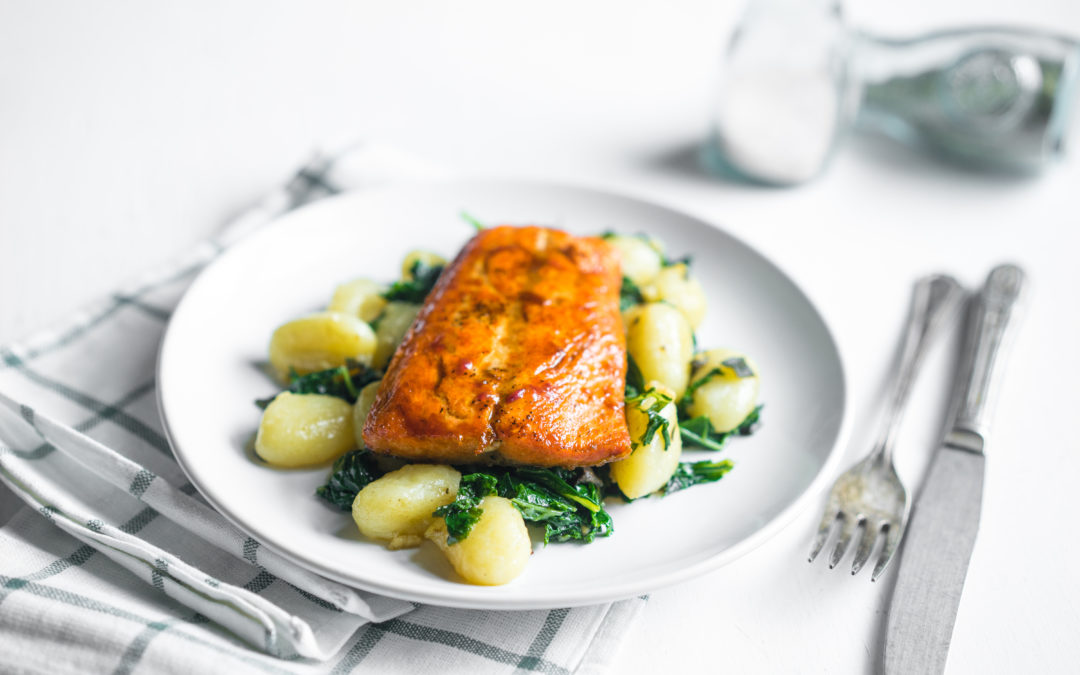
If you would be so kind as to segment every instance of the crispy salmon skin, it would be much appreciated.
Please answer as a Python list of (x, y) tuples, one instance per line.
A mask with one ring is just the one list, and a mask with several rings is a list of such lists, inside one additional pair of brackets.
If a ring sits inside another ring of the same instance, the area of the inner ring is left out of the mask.
[(449, 463), (499, 463), (570, 467), (598, 465), (629, 455), (631, 447), (624, 411), (626, 352), (619, 302), (622, 275), (616, 251), (601, 238), (577, 237), (551, 228), (499, 226), (483, 230), (469, 241), (440, 277), (388, 367), (363, 429), (364, 444), (373, 451), (416, 460)]

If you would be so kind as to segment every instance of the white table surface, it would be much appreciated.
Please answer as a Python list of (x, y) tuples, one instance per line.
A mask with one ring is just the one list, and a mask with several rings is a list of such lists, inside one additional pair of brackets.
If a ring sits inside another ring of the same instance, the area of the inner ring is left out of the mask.
[[(975, 175), (883, 141), (853, 138), (822, 179), (792, 190), (765, 189), (717, 181), (696, 170), (692, 153), (705, 131), (716, 63), (741, 2), (502, 2), (281, 3), (5, 2), (0, 10), (0, 344), (34, 331), (211, 233), (319, 147), (358, 137), (385, 142), (469, 174), (550, 179), (606, 187), (671, 204), (719, 223), (775, 259), (816, 299), (838, 336), (850, 375), (853, 435), (845, 451), (850, 459), (866, 450), (913, 278), (942, 269), (975, 286), (997, 261), (1017, 261), (1031, 273), (1030, 305), (1012, 357), (988, 458), (983, 519), (953, 637), (949, 673), (1075, 672), (1080, 654), (1080, 577), (1073, 569), (1080, 550), (1076, 530), (1080, 445), (1067, 426), (1080, 404), (1076, 393), (1080, 230), (1080, 155), (1031, 180)], [(628, 672), (873, 673), (879, 662), (892, 573), (878, 583), (805, 560), (820, 508), (817, 502), (779, 535), (745, 558), (699, 579), (655, 592), (619, 657), (619, 668)], [(919, 0), (905, 3), (849, 2), (850, 15), (861, 25), (899, 34), (929, 27), (1008, 21), (1080, 34), (1080, 4), (1070, 0)], [(942, 425), (949, 351), (941, 348), (930, 360), (900, 439), (897, 464), (910, 485), (917, 485)]]

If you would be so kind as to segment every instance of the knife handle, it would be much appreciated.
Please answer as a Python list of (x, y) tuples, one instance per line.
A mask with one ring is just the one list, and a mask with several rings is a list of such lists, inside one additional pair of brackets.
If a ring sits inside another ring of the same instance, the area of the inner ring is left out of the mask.
[(969, 307), (961, 366), (958, 372), (957, 409), (955, 421), (945, 440), (947, 444), (982, 454), (989, 430), (989, 423), (1000, 386), (1002, 367), (1005, 353), (1011, 342), (1018, 304), (1024, 294), (1026, 284), (1024, 272), (1016, 265), (1004, 264), (991, 270), (983, 288), (972, 300)]

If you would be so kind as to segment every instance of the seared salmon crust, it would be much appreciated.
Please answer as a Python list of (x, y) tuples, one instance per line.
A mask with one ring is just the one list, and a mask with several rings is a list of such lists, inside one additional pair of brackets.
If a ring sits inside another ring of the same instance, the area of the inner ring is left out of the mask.
[(632, 449), (624, 413), (626, 350), (619, 300), (622, 277), (617, 252), (601, 238), (575, 236), (550, 228), (501, 226), (483, 230), (467, 243), (455, 260), (446, 267), (390, 363), (363, 429), (363, 441), (371, 451), (416, 460), (446, 463), (498, 463), (570, 467), (599, 465), (628, 455)]

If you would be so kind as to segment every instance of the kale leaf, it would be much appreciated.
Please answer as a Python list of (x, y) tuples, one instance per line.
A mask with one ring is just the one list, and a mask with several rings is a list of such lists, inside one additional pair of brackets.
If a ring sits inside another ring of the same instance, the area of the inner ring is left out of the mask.
[(422, 304), (428, 294), (434, 286), (444, 268), (442, 265), (431, 266), (419, 261), (414, 262), (410, 270), (412, 276), (412, 280), (402, 280), (394, 282), (382, 297), (390, 301), (396, 301), (417, 304)]
[(705, 483), (716, 482), (733, 468), (733, 464), (728, 460), (713, 462), (709, 461), (689, 462), (681, 462), (673, 475), (664, 488), (665, 496), (686, 488)]
[(679, 425), (682, 439), (685, 445), (701, 447), (710, 450), (718, 451), (722, 449), (728, 439), (733, 436), (748, 436), (754, 433), (760, 426), (760, 412), (764, 406), (758, 404), (735, 429), (725, 432), (716, 431), (707, 416), (699, 416), (685, 421), (681, 421)]
[(462, 477), (456, 501), (436, 510), (433, 514), (445, 518), (448, 532), (448, 543), (452, 544), (467, 537), (484, 511), (478, 505), (485, 495), (498, 495), (511, 501), (526, 521), (544, 526), (544, 543), (551, 541), (562, 542), (572, 540), (591, 542), (597, 537), (609, 536), (613, 531), (612, 518), (603, 508), (600, 487), (587, 479), (586, 469), (570, 470), (557, 468), (519, 467), (482, 467)]
[(623, 276), (620, 292), (620, 311), (624, 311), (638, 304), (644, 303), (644, 298), (640, 289), (630, 278)]
[(355, 497), (364, 486), (381, 476), (382, 472), (371, 452), (367, 450), (353, 450), (341, 456), (335, 461), (330, 475), (326, 484), (316, 489), (316, 495), (346, 511), (350, 510)]

